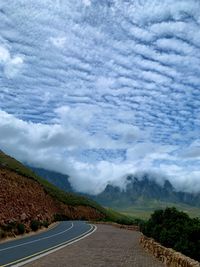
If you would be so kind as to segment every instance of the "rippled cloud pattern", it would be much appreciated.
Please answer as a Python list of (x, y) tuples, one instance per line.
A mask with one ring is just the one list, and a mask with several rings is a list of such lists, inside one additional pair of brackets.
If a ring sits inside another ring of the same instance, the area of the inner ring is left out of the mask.
[[(98, 193), (109, 183), (117, 184), (123, 187), (123, 178), (127, 173), (146, 172), (153, 172), (156, 179), (161, 180), (166, 176), (172, 181), (175, 187), (195, 192), (200, 190), (200, 114), (200, 2), (193, 0), (162, 1), (124, 0), (65, 0), (33, 0), (8, 0), (0, 2), (0, 148), (22, 160), (34, 165), (48, 168), (71, 174), (72, 185), (79, 190)], [(85, 181), (89, 181), (88, 187), (84, 187)]]

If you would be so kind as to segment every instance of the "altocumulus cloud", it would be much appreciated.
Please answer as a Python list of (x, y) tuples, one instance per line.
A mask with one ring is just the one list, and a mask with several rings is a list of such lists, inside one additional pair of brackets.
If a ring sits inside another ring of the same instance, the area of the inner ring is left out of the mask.
[(200, 52), (200, 2), (193, 0), (162, 1), (82, 0), (68, 1), (59, 0), (55, 1), (50, 0), (40, 1), (9, 0), (0, 2), (0, 109), (0, 149), (29, 164), (70, 174), (72, 185), (78, 190), (90, 193), (100, 193), (108, 183), (125, 187), (125, 174), (147, 172), (160, 183), (167, 177), (177, 189), (196, 192), (200, 190), (200, 143), (199, 139), (200, 121)]
[(0, 47), (0, 65), (3, 70), (3, 72), (7, 79), (8, 78), (13, 78), (16, 74), (17, 76), (18, 70), (19, 72), (22, 67), (23, 63), (23, 59), (21, 56), (17, 55), (11, 56), (10, 52), (7, 47), (1, 46)]

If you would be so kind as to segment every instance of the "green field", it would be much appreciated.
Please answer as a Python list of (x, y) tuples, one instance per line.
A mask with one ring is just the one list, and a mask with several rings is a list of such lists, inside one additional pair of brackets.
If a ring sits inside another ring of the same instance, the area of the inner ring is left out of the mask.
[(178, 210), (183, 211), (189, 215), (191, 217), (199, 217), (200, 219), (200, 207), (193, 207), (185, 204), (173, 203), (164, 202), (154, 201), (150, 201), (142, 204), (137, 204), (133, 206), (125, 208), (116, 208), (119, 212), (124, 214), (125, 215), (133, 217), (133, 218), (148, 219), (153, 212), (158, 209), (163, 209), (167, 207), (176, 207)]
[(155, 207), (134, 206), (122, 209), (117, 209), (119, 212), (127, 216), (130, 216), (134, 218), (147, 219), (149, 219), (151, 214), (156, 210), (159, 209), (167, 207), (176, 207), (178, 210), (183, 211), (189, 215), (191, 217), (199, 217), (200, 219), (200, 208), (188, 206), (186, 205), (171, 203), (163, 203), (163, 205)]

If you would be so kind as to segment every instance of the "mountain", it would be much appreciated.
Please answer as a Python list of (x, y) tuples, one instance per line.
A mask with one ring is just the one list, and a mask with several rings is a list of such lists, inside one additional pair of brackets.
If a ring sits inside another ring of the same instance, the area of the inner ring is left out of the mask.
[(33, 172), (47, 180), (49, 182), (53, 184), (57, 187), (67, 192), (72, 192), (74, 191), (71, 186), (68, 179), (69, 177), (68, 175), (64, 175), (60, 173), (43, 169), (41, 168), (32, 167), (28, 166)]
[[(135, 205), (146, 205), (146, 203), (152, 201), (156, 202), (176, 203), (180, 203), (198, 207), (200, 207), (200, 194), (187, 193), (175, 190), (172, 184), (166, 179), (163, 186), (159, 184), (148, 176), (148, 174), (145, 174), (139, 179), (133, 175), (126, 176), (126, 186), (125, 190), (121, 190), (119, 187), (108, 184), (103, 192), (97, 195), (88, 196), (102, 205), (107, 207), (111, 207), (118, 208), (118, 207), (125, 208)], [(50, 181), (55, 185), (64, 190), (71, 192), (74, 192), (68, 180), (69, 176), (60, 174), (54, 172), (36, 168), (32, 168), (35, 173), (40, 174), (49, 181)]]
[(47, 220), (51, 222), (56, 214), (73, 219), (77, 218), (78, 219), (82, 218), (89, 219), (98, 219), (107, 217), (105, 209), (90, 199), (76, 194), (64, 192), (34, 173), (34, 172), (13, 158), (0, 151), (0, 186), (1, 190), (0, 199), (0, 225), (1, 225), (10, 221), (20, 221), (22, 217), (28, 226), (31, 220), (41, 219), (39, 220)]
[(128, 224), (133, 223), (133, 220), (125, 216), (115, 212), (111, 212), (87, 197), (78, 195), (78, 194), (65, 192), (59, 189), (41, 177), (37, 175), (30, 169), (26, 167), (20, 162), (0, 151), (0, 237), (1, 239), (2, 228), (7, 230), (19, 224), (23, 224), (26, 230), (30, 230), (31, 224), (34, 220), (40, 223), (50, 223), (56, 219), (74, 219), (97, 220), (106, 220), (119, 222), (123, 222)]
[(126, 177), (127, 181), (127, 185), (125, 189), (126, 190), (122, 190), (118, 187), (112, 185), (108, 185), (103, 192), (93, 198), (95, 200), (105, 206), (126, 207), (139, 204), (144, 204), (149, 201), (156, 201), (172, 203), (181, 203), (190, 205), (200, 207), (200, 194), (195, 194), (178, 191), (177, 192), (169, 181), (165, 179), (163, 186), (157, 183), (153, 180), (148, 177), (148, 175), (144, 175), (141, 179), (130, 175)]

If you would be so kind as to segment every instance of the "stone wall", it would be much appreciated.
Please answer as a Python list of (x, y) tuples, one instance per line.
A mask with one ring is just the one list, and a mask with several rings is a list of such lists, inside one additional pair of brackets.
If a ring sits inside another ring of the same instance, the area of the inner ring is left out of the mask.
[(173, 267), (200, 267), (200, 263), (170, 248), (167, 248), (161, 245), (155, 241), (151, 238), (145, 237), (147, 236), (142, 235), (140, 239), (140, 243), (144, 248), (147, 251), (151, 253), (162, 262), (166, 265), (164, 266)]

